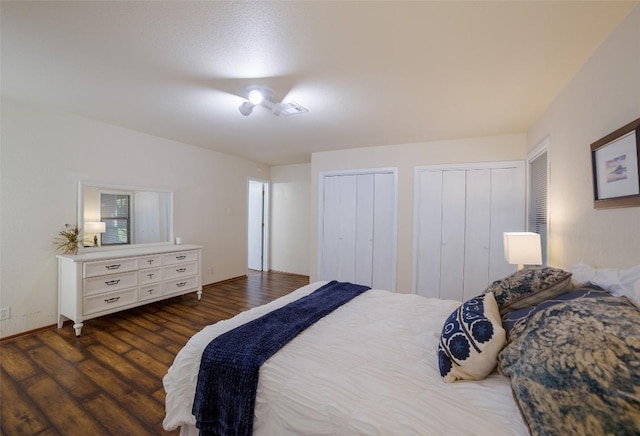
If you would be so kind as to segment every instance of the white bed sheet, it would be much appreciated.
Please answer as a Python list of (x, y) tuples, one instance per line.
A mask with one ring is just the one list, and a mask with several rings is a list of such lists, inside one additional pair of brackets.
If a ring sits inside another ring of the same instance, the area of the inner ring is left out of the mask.
[[(314, 324), (278, 352), (261, 367), (255, 408), (254, 435), (529, 435), (513, 397), (508, 379), (496, 373), (481, 381), (462, 381), (446, 385), (439, 374), (436, 351), (442, 325), (446, 317), (461, 303), (456, 301), (432, 299), (410, 294), (400, 294), (371, 289)], [(212, 339), (226, 331), (308, 294), (327, 282), (315, 282), (268, 304), (242, 313), (235, 317), (209, 326), (193, 336), (178, 354), (163, 381), (166, 393), (166, 416), (163, 423), (165, 429), (172, 430), (181, 427), (181, 435), (198, 435), (191, 412), (200, 360), (203, 350)]]

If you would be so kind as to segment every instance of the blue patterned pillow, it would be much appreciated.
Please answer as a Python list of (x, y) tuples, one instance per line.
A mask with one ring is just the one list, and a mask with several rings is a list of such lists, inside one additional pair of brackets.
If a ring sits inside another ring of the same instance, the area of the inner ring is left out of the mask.
[(438, 350), (438, 356), (440, 372), (445, 382), (450, 383), (460, 379), (471, 380), (479, 380), (484, 378), (492, 372), (497, 363), (497, 356), (506, 343), (505, 331), (502, 326), (497, 303), (492, 292), (468, 300), (455, 310), (447, 319), (443, 327)]
[(533, 305), (522, 309), (518, 309), (507, 313), (502, 316), (502, 323), (507, 333), (508, 341), (513, 340), (512, 333), (516, 327), (527, 322), (527, 320), (535, 314), (551, 306), (564, 302), (572, 300), (579, 300), (587, 298), (595, 298), (605, 296), (611, 296), (610, 292), (596, 285), (588, 284), (556, 297), (545, 301), (537, 305)]
[(485, 293), (493, 292), (501, 315), (514, 310), (528, 307), (558, 296), (571, 290), (571, 274), (561, 269), (542, 266), (535, 266), (520, 270), (503, 279), (495, 281), (486, 289)]

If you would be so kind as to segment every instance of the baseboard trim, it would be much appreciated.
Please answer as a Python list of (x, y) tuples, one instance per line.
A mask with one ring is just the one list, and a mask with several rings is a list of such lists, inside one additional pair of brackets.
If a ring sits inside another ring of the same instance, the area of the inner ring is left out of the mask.
[(6, 341), (20, 337), (47, 330), (52, 330), (57, 328), (57, 324), (54, 324), (50, 325), (41, 327), (31, 330), (0, 338), (0, 343)]
[(293, 276), (301, 277), (305, 277), (308, 279), (309, 279), (309, 275), (295, 273), (283, 271), (273, 270), (269, 270), (269, 272), (272, 272), (281, 274), (285, 274)]
[[(239, 279), (248, 278), (249, 274), (238, 276), (219, 281), (203, 285), (203, 289), (210, 286), (214, 286), (220, 284), (234, 281)], [(263, 271), (266, 272), (282, 274), (299, 277), (303, 277), (309, 279), (308, 275), (294, 273), (282, 271), (274, 270), (267, 271)]]

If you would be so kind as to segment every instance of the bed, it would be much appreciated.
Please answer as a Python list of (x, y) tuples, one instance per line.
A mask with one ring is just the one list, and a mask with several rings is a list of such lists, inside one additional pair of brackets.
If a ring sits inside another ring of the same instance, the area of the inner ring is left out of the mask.
[[(550, 434), (549, 429), (564, 425), (543, 417), (536, 417), (541, 401), (547, 401), (549, 393), (533, 382), (528, 371), (538, 372), (539, 364), (521, 365), (523, 356), (533, 359), (530, 344), (519, 339), (534, 336), (546, 312), (565, 305), (575, 308), (576, 302), (560, 300), (558, 296), (573, 291), (564, 275), (561, 286), (555, 282), (543, 292), (514, 294), (514, 281), (500, 281), (481, 295), (488, 306), (488, 296), (497, 301), (498, 307), (511, 306), (511, 310), (500, 313), (499, 325), (508, 323), (504, 338), (488, 371), (479, 380), (459, 380), (452, 383), (445, 383), (442, 360), (435, 351), (442, 348), (447, 324), (456, 312), (476, 305), (449, 300), (428, 299), (420, 296), (373, 289), (363, 293), (310, 326), (281, 349), (260, 367), (253, 421), (253, 435), (511, 435)], [(193, 336), (179, 353), (163, 381), (166, 393), (166, 414), (163, 425), (166, 430), (180, 429), (181, 435), (197, 435), (196, 420), (192, 411), (203, 350), (216, 337), (312, 293), (328, 283), (318, 282), (303, 287), (286, 296), (207, 327)], [(611, 364), (625, 367), (627, 372), (615, 382), (627, 385), (616, 398), (617, 415), (609, 419), (620, 434), (637, 434), (640, 430), (640, 369), (637, 357), (640, 352), (640, 310), (624, 297), (614, 297), (605, 290), (603, 294), (583, 296), (587, 290), (578, 294), (600, 304), (602, 298), (612, 298), (618, 305), (614, 309), (629, 321), (621, 326), (633, 337), (620, 347), (624, 358)], [(521, 312), (556, 299), (558, 304), (527, 315)], [(589, 427), (590, 414), (586, 413), (587, 431), (601, 427)], [(523, 387), (520, 392), (513, 382), (515, 378)], [(557, 386), (552, 386), (551, 397), (557, 394)], [(549, 373), (543, 373), (542, 380), (549, 380)], [(535, 327), (532, 332), (527, 330), (528, 323)], [(536, 397), (537, 389), (545, 392)]]

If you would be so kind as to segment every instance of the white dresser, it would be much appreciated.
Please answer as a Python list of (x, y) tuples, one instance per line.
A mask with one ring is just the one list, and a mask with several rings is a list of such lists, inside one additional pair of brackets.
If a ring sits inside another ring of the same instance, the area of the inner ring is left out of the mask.
[(80, 253), (76, 255), (58, 255), (58, 328), (62, 327), (64, 320), (69, 319), (74, 322), (73, 327), (79, 337), (85, 320), (195, 291), (199, 300), (202, 294), (201, 271), (201, 246), (193, 245), (156, 245), (143, 247)]

